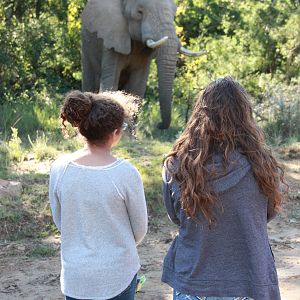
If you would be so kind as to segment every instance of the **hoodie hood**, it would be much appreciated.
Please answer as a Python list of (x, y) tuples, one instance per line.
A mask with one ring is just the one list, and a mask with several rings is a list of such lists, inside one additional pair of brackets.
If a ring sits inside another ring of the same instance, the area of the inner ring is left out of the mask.
[(213, 191), (217, 193), (222, 193), (233, 187), (239, 183), (248, 172), (250, 170), (251, 166), (246, 156), (234, 150), (229, 156), (227, 164), (224, 162), (224, 158), (221, 154), (217, 154), (213, 156), (213, 158), (206, 163), (205, 167), (211, 175), (209, 180), (208, 178), (208, 183)]

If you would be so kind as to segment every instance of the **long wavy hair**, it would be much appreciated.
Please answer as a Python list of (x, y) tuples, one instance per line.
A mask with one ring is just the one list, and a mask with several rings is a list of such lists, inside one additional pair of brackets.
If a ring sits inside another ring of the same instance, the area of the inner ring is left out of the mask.
[(204, 165), (217, 153), (223, 155), (225, 166), (227, 163), (231, 152), (238, 151), (246, 156), (251, 164), (253, 173), (263, 194), (269, 199), (273, 200), (275, 210), (278, 210), (287, 191), (281, 191), (280, 186), (287, 186), (284, 180), (284, 171), (273, 155), (270, 148), (266, 144), (263, 132), (257, 125), (253, 117), (252, 110), (249, 97), (241, 85), (230, 77), (225, 77), (212, 82), (204, 90), (196, 102), (194, 109), (185, 129), (173, 146), (172, 151), (164, 158), (164, 163), (170, 176), (178, 182), (180, 187), (182, 206), (188, 217), (195, 219), (197, 214), (201, 212), (210, 225), (216, 222), (213, 212), (213, 207), (219, 207), (218, 197), (207, 184), (207, 180), (211, 175)]

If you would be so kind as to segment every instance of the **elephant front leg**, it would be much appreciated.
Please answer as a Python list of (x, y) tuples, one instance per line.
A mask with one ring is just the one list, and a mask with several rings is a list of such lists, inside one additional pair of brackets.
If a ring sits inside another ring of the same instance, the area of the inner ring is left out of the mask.
[(97, 92), (99, 91), (99, 86), (101, 70), (101, 61), (102, 55), (103, 41), (97, 37), (96, 33), (91, 33), (84, 29), (82, 29), (82, 49), (81, 53), (82, 65), (82, 91)]
[(136, 95), (142, 98), (143, 98), (146, 90), (147, 82), (149, 73), (150, 61), (149, 64), (143, 67), (144, 68), (135, 69), (130, 72), (128, 80), (124, 88), (125, 91), (134, 95)]
[(122, 57), (120, 57), (120, 54), (116, 53), (112, 50), (105, 49), (103, 53), (102, 64), (101, 70), (102, 70), (100, 81), (100, 91), (110, 90), (114, 91), (118, 89), (119, 80), (122, 66), (123, 64)]

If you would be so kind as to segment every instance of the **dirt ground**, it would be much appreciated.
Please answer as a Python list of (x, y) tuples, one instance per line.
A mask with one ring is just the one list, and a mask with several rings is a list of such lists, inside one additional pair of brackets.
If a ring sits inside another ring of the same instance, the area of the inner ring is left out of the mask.
[[(62, 300), (63, 297), (60, 292), (59, 282), (60, 260), (58, 252), (55, 256), (46, 258), (33, 258), (26, 255), (28, 248), (32, 247), (32, 241), (26, 242), (4, 243), (0, 244), (0, 300), (20, 299), (37, 300)], [(285, 205), (280, 215), (269, 224), (269, 235), (275, 257), (280, 283), (280, 287), (283, 300), (300, 300), (300, 161), (295, 159), (285, 162), (288, 173), (288, 179), (291, 187), (290, 194), (290, 200)], [(141, 273), (147, 276), (147, 280), (142, 291), (138, 294), (137, 299), (149, 300), (156, 299), (172, 300), (172, 291), (168, 286), (160, 282), (162, 261), (172, 239), (176, 234), (176, 227), (171, 224), (166, 217), (158, 221), (151, 227), (147, 236), (139, 249), (142, 264)], [(59, 247), (59, 237), (49, 237), (42, 242), (45, 244), (50, 244), (58, 249)]]

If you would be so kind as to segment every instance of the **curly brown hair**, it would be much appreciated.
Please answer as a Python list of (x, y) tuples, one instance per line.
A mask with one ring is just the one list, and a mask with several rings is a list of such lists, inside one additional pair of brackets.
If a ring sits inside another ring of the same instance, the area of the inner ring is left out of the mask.
[(66, 128), (65, 121), (68, 121), (73, 127), (77, 127), (80, 133), (91, 143), (101, 143), (105, 142), (111, 133), (116, 129), (121, 128), (125, 118), (125, 109), (117, 102), (113, 93), (97, 94), (86, 92), (81, 92), (76, 90), (68, 93), (65, 98), (60, 114), (63, 127)]
[[(219, 206), (218, 197), (209, 187), (206, 180), (210, 175), (205, 167), (206, 162), (216, 153), (222, 153), (225, 164), (229, 163), (229, 154), (234, 151), (238, 151), (246, 156), (251, 164), (253, 173), (264, 195), (269, 199), (273, 200), (275, 210), (279, 209), (288, 189), (282, 191), (279, 185), (287, 186), (284, 179), (284, 171), (273, 155), (270, 148), (266, 144), (262, 130), (258, 127), (253, 117), (252, 110), (249, 97), (241, 85), (230, 77), (226, 77), (212, 82), (204, 90), (196, 102), (194, 109), (185, 129), (174, 145), (171, 152), (165, 158), (164, 163), (169, 173), (180, 185), (182, 206), (188, 217), (195, 219), (197, 213), (201, 212), (210, 225), (216, 222), (211, 209)], [(174, 168), (174, 161), (178, 162), (178, 167)]]

